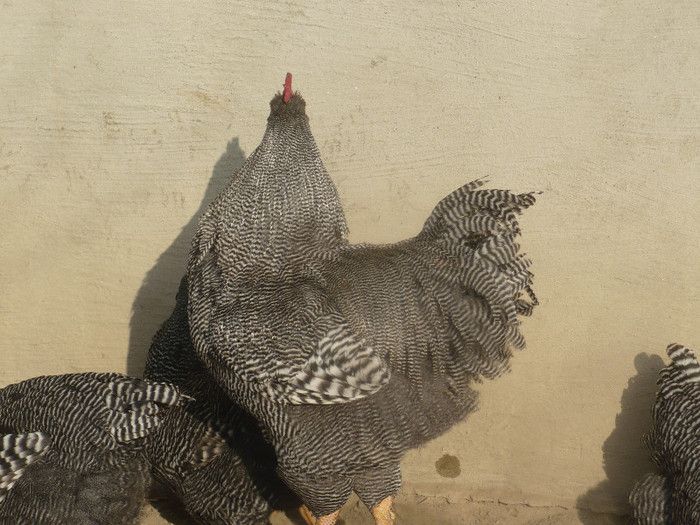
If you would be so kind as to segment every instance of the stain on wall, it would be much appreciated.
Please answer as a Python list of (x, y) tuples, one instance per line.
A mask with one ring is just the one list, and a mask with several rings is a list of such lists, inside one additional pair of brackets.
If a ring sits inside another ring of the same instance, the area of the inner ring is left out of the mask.
[(461, 472), (459, 459), (456, 456), (445, 454), (435, 462), (435, 471), (441, 476), (447, 478), (455, 478), (459, 476)]

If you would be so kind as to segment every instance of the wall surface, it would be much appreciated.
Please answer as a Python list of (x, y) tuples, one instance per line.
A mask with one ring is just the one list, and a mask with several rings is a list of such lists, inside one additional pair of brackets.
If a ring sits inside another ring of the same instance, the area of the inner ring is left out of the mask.
[(393, 241), (415, 234), (437, 200), (467, 181), (487, 174), (493, 186), (545, 192), (523, 219), (523, 245), (531, 257), (541, 305), (523, 326), (529, 347), (515, 357), (510, 375), (482, 385), (482, 409), (443, 437), (408, 455), (404, 465), (405, 493), (449, 498), (624, 512), (631, 481), (650, 466), (638, 441), (649, 423), (649, 409), (667, 343), (678, 341), (700, 350), (700, 205), (700, 4), (696, 0), (542, 1), (321, 2), (197, 1), (3, 1), (0, 30), (0, 385), (40, 374), (95, 370), (141, 373), (150, 337), (170, 312), (198, 216), (263, 136), (269, 100), (290, 70), (305, 99), (318, 146), (343, 200), (354, 241)]

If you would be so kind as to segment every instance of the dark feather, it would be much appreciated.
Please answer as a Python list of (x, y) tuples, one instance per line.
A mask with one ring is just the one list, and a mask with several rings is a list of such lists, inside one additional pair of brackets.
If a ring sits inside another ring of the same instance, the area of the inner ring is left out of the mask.
[(16, 525), (56, 524), (99, 525), (132, 525), (137, 522), (150, 481), (148, 465), (141, 453), (147, 437), (157, 428), (164, 412), (180, 403), (180, 393), (170, 385), (139, 380), (116, 374), (85, 373), (34, 378), (0, 389), (0, 433), (4, 433), (0, 455), (0, 523)]

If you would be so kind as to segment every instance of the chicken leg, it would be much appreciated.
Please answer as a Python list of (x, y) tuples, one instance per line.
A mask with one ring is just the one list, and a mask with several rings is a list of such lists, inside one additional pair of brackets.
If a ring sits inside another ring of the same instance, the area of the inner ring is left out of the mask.
[(315, 522), (315, 525), (335, 525), (339, 515), (340, 509), (331, 514), (324, 516), (318, 517)]
[(316, 519), (306, 505), (301, 505), (298, 510), (299, 515), (302, 519), (306, 525), (316, 525)]
[(372, 513), (374, 517), (376, 525), (393, 525), (396, 519), (396, 515), (393, 509), (394, 496), (389, 496), (383, 500), (376, 506), (372, 508)]

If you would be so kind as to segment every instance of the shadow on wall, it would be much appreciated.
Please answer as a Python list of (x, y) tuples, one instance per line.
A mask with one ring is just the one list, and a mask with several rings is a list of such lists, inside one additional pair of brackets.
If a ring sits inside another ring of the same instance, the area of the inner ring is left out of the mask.
[(227, 184), (231, 176), (241, 167), (245, 160), (245, 155), (239, 145), (237, 136), (227, 144), (226, 152), (220, 157), (215, 166), (202, 202), (197, 212), (182, 230), (175, 240), (158, 259), (152, 269), (148, 271), (132, 305), (132, 314), (130, 322), (130, 336), (126, 367), (128, 375), (142, 377), (147, 354), (151, 341), (157, 330), (169, 315), (175, 304), (175, 297), (180, 281), (186, 270), (187, 257), (190, 247), (191, 240), (195, 233), (201, 216), (211, 202)]
[(655, 396), (658, 373), (665, 366), (661, 356), (641, 353), (635, 357), (634, 362), (637, 374), (630, 379), (621, 399), (621, 409), (616, 418), (615, 428), (603, 444), (603, 464), (607, 479), (585, 493), (578, 498), (579, 518), (586, 525), (600, 524), (600, 516), (594, 513), (609, 510), (600, 508), (608, 502), (619, 507), (619, 502), (627, 502), (629, 492), (636, 481), (645, 473), (655, 469), (649, 458), (649, 451), (642, 445), (642, 436), (652, 428), (651, 409)]

